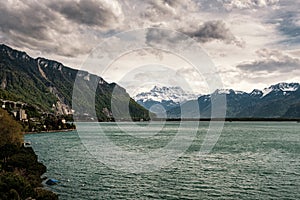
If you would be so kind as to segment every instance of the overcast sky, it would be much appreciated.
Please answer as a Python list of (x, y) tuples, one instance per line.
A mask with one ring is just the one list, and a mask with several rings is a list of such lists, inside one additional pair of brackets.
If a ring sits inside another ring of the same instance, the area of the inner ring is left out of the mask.
[[(98, 47), (105, 39), (110, 38), (115, 48), (121, 48), (122, 42), (114, 41), (114, 35), (122, 32), (136, 29), (153, 27), (177, 31), (193, 39), (208, 55), (217, 68), (213, 73), (219, 74), (225, 87), (248, 92), (255, 88), (260, 89), (279, 82), (300, 82), (300, 0), (156, 0), (131, 0), (127, 1), (99, 0), (9, 0), (0, 2), (0, 42), (17, 49), (26, 51), (30, 56), (36, 57), (40, 56), (59, 61), (68, 66), (75, 68), (80, 68), (90, 54), (91, 50)], [(183, 59), (179, 59), (181, 55), (175, 55), (171, 52), (147, 51), (134, 52), (114, 58), (106, 73), (99, 72), (96, 66), (85, 67), (90, 71), (102, 75), (104, 79), (110, 82), (118, 82), (132, 94), (149, 88), (156, 84), (161, 85), (181, 85), (183, 78), (193, 91), (197, 93), (205, 93), (207, 84), (202, 74), (197, 73)], [(144, 35), (145, 43), (156, 42), (162, 44), (177, 44), (181, 45), (182, 38), (170, 36), (170, 40), (154, 31), (149, 31)], [(174, 78), (162, 81), (168, 75)], [(135, 41), (131, 38), (126, 36), (125, 40)]]

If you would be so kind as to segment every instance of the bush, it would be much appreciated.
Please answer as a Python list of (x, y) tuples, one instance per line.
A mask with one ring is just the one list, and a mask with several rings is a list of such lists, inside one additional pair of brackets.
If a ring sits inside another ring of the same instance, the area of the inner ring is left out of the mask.
[(2, 173), (0, 176), (0, 199), (25, 199), (29, 197), (34, 197), (35, 195), (34, 191), (29, 182), (23, 177), (19, 175), (9, 172), (5, 172), (7, 173)]
[[(41, 175), (46, 172), (46, 168), (43, 164), (38, 162), (38, 158), (37, 157), (32, 149), (33, 148), (23, 148), (18, 148), (20, 149), (16, 152), (11, 151), (5, 156), (10, 155), (3, 163), (2, 168), (2, 169), (8, 172), (18, 171), (22, 172), (22, 176), (23, 176), (30, 182), (32, 186), (37, 187), (41, 186)], [(0, 148), (0, 152), (2, 149), (4, 148)]]
[(21, 146), (23, 141), (23, 136), (21, 132), (21, 130), (22, 126), (16, 121), (4, 110), (0, 108), (0, 147), (5, 145), (8, 144), (14, 144), (18, 146)]
[(45, 200), (49, 199), (54, 200), (58, 199), (57, 195), (49, 191), (41, 189), (36, 188), (42, 186), (41, 181), (42, 183), (41, 175), (46, 172), (46, 168), (43, 164), (38, 162), (38, 159), (32, 148), (28, 148), (22, 147), (23, 138), (21, 132), (21, 125), (12, 118), (7, 112), (0, 108), (0, 200), (13, 200), (28, 199), (30, 198), (40, 200)]
[(58, 200), (58, 198), (57, 194), (54, 193), (50, 191), (46, 190), (42, 188), (37, 188), (35, 189), (36, 195), (36, 200)]
[(7, 159), (5, 163), (2, 159), (2, 168), (0, 171), (0, 200), (10, 200), (25, 199), (31, 197), (38, 200), (39, 199), (54, 199), (52, 200), (58, 199), (56, 194), (50, 191), (44, 190), (38, 187), (42, 186), (41, 181), (42, 183), (41, 175), (46, 172), (46, 168), (43, 164), (38, 162), (37, 157), (32, 149), (33, 148), (28, 148), (5, 145), (4, 147), (0, 147), (0, 153), (5, 148), (10, 156), (3, 156)]
[(19, 147), (15, 145), (11, 144), (6, 144), (2, 146), (0, 146), (0, 160), (3, 160), (5, 162), (13, 155), (17, 153), (19, 151)]

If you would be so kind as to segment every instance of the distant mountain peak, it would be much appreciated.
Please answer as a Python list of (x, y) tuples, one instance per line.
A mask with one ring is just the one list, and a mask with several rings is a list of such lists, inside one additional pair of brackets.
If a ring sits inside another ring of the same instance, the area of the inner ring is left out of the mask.
[(280, 91), (278, 90), (280, 90), (284, 92), (291, 92), (296, 91), (299, 87), (299, 83), (289, 83), (281, 82), (283, 83), (279, 83), (275, 85), (273, 85), (269, 88), (271, 88), (274, 90)]
[(250, 96), (255, 97), (260, 97), (264, 94), (263, 93), (261, 90), (255, 89), (250, 93)]
[(144, 102), (148, 100), (157, 101), (157, 102), (168, 101), (172, 101), (175, 103), (181, 103), (190, 100), (197, 99), (198, 95), (193, 94), (190, 92), (183, 90), (181, 87), (177, 86), (168, 87), (164, 86), (160, 87), (159, 86), (155, 86), (148, 92), (143, 92), (137, 95), (136, 95), (134, 99), (138, 101), (142, 101)]
[(216, 94), (222, 95), (221, 94), (229, 95), (232, 94), (241, 95), (246, 93), (242, 91), (236, 91), (232, 89), (217, 89), (213, 94), (217, 95)]
[(298, 90), (300, 87), (299, 83), (287, 83), (283, 82), (273, 85), (269, 86), (271, 87), (266, 88), (262, 91), (263, 95), (260, 97), (263, 98), (268, 95), (272, 93), (274, 93), (286, 95), (290, 93), (290, 92), (294, 92)]
[[(182, 108), (187, 110), (188, 115), (184, 115), (185, 118), (199, 118), (199, 112), (200, 112), (202, 118), (211, 118), (212, 104), (211, 99), (218, 95), (226, 95), (226, 117), (231, 118), (281, 118), (300, 119), (300, 95), (299, 90), (300, 86), (299, 83), (278, 83), (262, 90), (263, 91), (256, 89), (249, 93), (236, 91), (229, 89), (221, 89), (217, 90), (211, 95), (204, 95), (199, 97), (197, 101), (189, 101), (167, 111), (167, 116), (170, 118), (182, 118)], [(195, 107), (196, 102), (199, 106), (199, 111)], [(219, 107), (215, 105), (217, 109)]]
[(186, 91), (180, 87), (179, 86), (175, 86), (169, 87), (165, 86), (159, 87), (161, 86), (155, 86), (148, 92), (143, 92), (135, 96), (134, 98), (139, 104), (160, 116), (160, 115), (155, 107), (157, 104), (162, 106), (165, 110), (168, 110), (177, 106), (187, 101), (194, 100), (195, 100), (201, 95), (196, 95), (191, 93), (191, 92)]

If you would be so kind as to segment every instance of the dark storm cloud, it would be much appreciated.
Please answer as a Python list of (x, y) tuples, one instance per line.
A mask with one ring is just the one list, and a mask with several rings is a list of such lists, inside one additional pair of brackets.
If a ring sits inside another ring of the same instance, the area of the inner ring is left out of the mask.
[(259, 60), (248, 63), (238, 65), (237, 68), (243, 71), (248, 72), (266, 72), (270, 73), (279, 72), (285, 72), (289, 73), (300, 69), (300, 60), (296, 58), (291, 57), (291, 56), (283, 54), (280, 52), (276, 50), (272, 50), (272, 51), (265, 49), (262, 50), (257, 53), (263, 58)]
[(213, 40), (219, 40), (229, 44), (231, 43), (236, 45), (239, 46), (243, 46), (242, 42), (238, 41), (237, 39), (229, 29), (223, 21), (218, 20), (216, 21), (208, 21), (203, 24), (199, 26), (199, 28), (193, 31), (186, 33), (190, 36), (203, 43), (209, 42)]
[(148, 44), (151, 44), (151, 42), (158, 44), (162, 43), (167, 44), (171, 47), (173, 44), (185, 41), (189, 41), (188, 37), (190, 37), (202, 43), (210, 42), (216, 40), (222, 41), (223, 42), (227, 44), (233, 44), (240, 47), (243, 47), (243, 42), (238, 40), (226, 26), (224, 22), (222, 21), (208, 21), (203, 24), (197, 29), (192, 31), (188, 31), (182, 30), (180, 31), (184, 34), (179, 34), (179, 32), (175, 32), (170, 34), (170, 31), (166, 31), (162, 29), (149, 29), (146, 36), (146, 40)]
[(11, 2), (0, 1), (0, 33), (1, 43), (5, 43), (12, 46), (22, 48), (27, 48), (33, 50), (37, 50), (48, 54), (52, 53), (63, 56), (72, 57), (89, 52), (92, 42), (87, 33), (89, 29), (100, 30), (100, 32), (104, 32), (114, 26), (115, 26), (117, 17), (113, 13), (112, 8), (108, 8), (101, 4), (100, 1), (93, 0), (75, 1), (52, 1), (50, 2), (42, 0), (38, 3), (34, 0), (29, 0), (25, 1), (9, 1)]
[(109, 9), (101, 2), (96, 0), (81, 0), (77, 2), (71, 1), (60, 1), (51, 3), (50, 6), (53, 10), (58, 12), (60, 13), (70, 20), (71, 20), (79, 24), (84, 24), (92, 26), (99, 26), (105, 28), (106, 28), (115, 23), (118, 21), (118, 17)]
[(54, 52), (57, 54), (67, 56), (74, 52), (74, 47), (67, 48), (67, 45), (63, 46), (62, 43), (62, 36), (71, 33), (72, 29), (69, 25), (64, 23), (61, 19), (56, 13), (52, 11), (42, 2), (38, 4), (34, 1), (25, 1), (21, 3), (16, 4), (15, 2), (9, 3), (1, 1), (0, 6), (0, 34), (2, 35), (1, 42), (17, 47), (23, 48), (26, 47), (32, 50), (36, 50), (48, 53)]

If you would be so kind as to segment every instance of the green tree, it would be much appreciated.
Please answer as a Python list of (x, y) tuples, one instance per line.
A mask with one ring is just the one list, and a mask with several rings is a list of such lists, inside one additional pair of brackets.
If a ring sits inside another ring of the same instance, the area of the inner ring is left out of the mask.
[(4, 110), (0, 108), (0, 147), (1, 147), (7, 144), (13, 144), (18, 146), (22, 146), (21, 145), (23, 141), (23, 136), (21, 132), (21, 130), (22, 126), (16, 121)]

